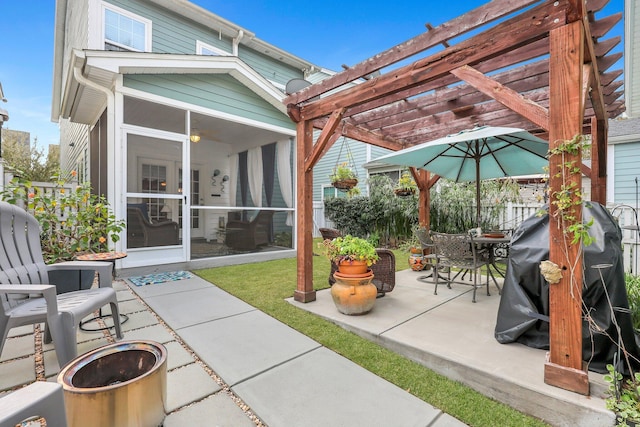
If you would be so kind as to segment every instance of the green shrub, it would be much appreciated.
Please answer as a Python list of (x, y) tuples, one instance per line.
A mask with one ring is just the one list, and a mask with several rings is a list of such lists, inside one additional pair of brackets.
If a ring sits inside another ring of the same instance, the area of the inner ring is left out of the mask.
[(628, 300), (634, 329), (640, 330), (640, 276), (636, 276), (626, 273), (625, 278), (627, 293)]

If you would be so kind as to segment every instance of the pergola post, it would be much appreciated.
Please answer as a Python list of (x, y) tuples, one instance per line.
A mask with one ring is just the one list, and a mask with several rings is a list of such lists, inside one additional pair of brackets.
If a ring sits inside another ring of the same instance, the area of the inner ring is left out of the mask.
[(411, 172), (419, 190), (418, 211), (418, 224), (427, 228), (428, 230), (430, 227), (430, 172), (423, 169), (418, 170), (414, 168), (411, 168)]
[[(544, 371), (544, 379), (545, 383), (586, 395), (589, 394), (588, 374), (583, 366), (582, 355), (582, 315), (581, 311), (583, 275), (581, 243), (571, 244), (572, 234), (565, 234), (557, 215), (558, 208), (553, 202), (555, 194), (568, 185), (567, 177), (581, 189), (581, 174), (570, 174), (564, 177), (556, 175), (570, 162), (581, 163), (581, 152), (576, 154), (564, 153), (564, 159), (558, 154), (551, 155), (549, 159), (550, 191), (549, 220), (550, 240), (550, 260), (559, 266), (562, 272), (562, 277), (558, 283), (549, 285), (550, 349)], [(582, 83), (582, 67), (584, 59), (584, 30), (580, 20), (550, 31), (549, 90), (549, 145), (551, 150), (582, 133), (582, 125), (585, 101)], [(570, 207), (576, 222), (582, 222), (582, 207), (579, 203)], [(579, 198), (574, 193), (572, 203), (580, 202)]]
[(311, 155), (313, 148), (313, 130), (312, 123), (306, 119), (297, 123), (297, 149), (296, 164), (297, 186), (297, 288), (294, 293), (294, 300), (305, 303), (316, 300), (316, 293), (313, 287), (313, 240), (312, 236), (313, 224), (313, 168), (305, 168), (305, 160)]
[(606, 206), (606, 184), (607, 176), (606, 172), (607, 158), (607, 121), (592, 116), (591, 123), (591, 134), (592, 138), (591, 155), (592, 164), (591, 165), (591, 200)]

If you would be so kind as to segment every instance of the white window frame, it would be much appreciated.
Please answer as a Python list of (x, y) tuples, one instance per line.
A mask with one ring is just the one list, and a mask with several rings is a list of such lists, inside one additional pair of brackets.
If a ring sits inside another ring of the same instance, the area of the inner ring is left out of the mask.
[(144, 52), (151, 52), (152, 48), (152, 21), (136, 14), (116, 6), (102, 2), (101, 25), (101, 31), (102, 49), (104, 49), (105, 44), (108, 43), (130, 51), (141, 51), (131, 46), (124, 45), (112, 40), (108, 40), (106, 37), (106, 11), (108, 10), (143, 24), (145, 28), (144, 40)]
[[(196, 54), (200, 55), (219, 56), (230, 56), (230, 53), (220, 48), (211, 45), (204, 42), (200, 40), (196, 40)], [(203, 51), (205, 49), (210, 51), (214, 54), (204, 54)]]

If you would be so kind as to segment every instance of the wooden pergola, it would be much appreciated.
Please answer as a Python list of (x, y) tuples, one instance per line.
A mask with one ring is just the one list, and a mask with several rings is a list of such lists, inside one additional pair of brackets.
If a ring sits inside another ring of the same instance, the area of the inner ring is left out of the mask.
[[(605, 35), (622, 17), (622, 13), (596, 19), (596, 15), (609, 0), (494, 0), (436, 28), (428, 24), (424, 33), (287, 97), (285, 101), (290, 116), (297, 124), (297, 287), (294, 297), (299, 302), (311, 302), (316, 298), (312, 280), (312, 193), (314, 165), (341, 135), (395, 151), (479, 125), (506, 126), (522, 128), (550, 142), (551, 149), (579, 134), (592, 135), (591, 168), (583, 167), (582, 174), (591, 178), (592, 200), (606, 204), (606, 170), (607, 120), (623, 113), (621, 70), (607, 71), (623, 55), (609, 53), (620, 41), (620, 37), (606, 39)], [(545, 382), (584, 394), (589, 394), (588, 376), (582, 361), (581, 285), (583, 272), (579, 267), (570, 278), (566, 273), (560, 283), (550, 286), (550, 349), (545, 367)], [(579, 245), (572, 245), (555, 222), (550, 223), (550, 259), (566, 272), (572, 266), (581, 266)], [(412, 170), (420, 190), (419, 223), (429, 225), (429, 190), (439, 178), (423, 170)], [(552, 174), (549, 185), (552, 193), (562, 185)], [(556, 156), (549, 156), (550, 170), (556, 170), (560, 161)], [(409, 65), (394, 66), (397, 62), (414, 59)], [(321, 130), (317, 140), (313, 139), (314, 129)], [(578, 175), (575, 179), (579, 189), (582, 178)], [(579, 154), (572, 159), (582, 164)], [(451, 44), (455, 37), (461, 41)]]

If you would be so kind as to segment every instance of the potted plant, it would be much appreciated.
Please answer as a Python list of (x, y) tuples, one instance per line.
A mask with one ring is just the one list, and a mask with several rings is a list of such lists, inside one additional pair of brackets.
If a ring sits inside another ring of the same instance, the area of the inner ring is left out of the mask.
[(333, 169), (333, 173), (330, 175), (330, 179), (333, 186), (341, 190), (350, 190), (356, 186), (358, 182), (357, 176), (354, 171), (347, 162), (344, 162), (339, 164)]
[[(120, 238), (119, 234), (125, 227), (125, 223), (116, 219), (104, 197), (92, 194), (89, 182), (77, 186), (69, 184), (57, 174), (53, 179), (52, 186), (46, 189), (34, 187), (30, 181), (15, 177), (0, 194), (4, 201), (24, 207), (36, 218), (41, 228), (41, 241), (43, 258), (47, 264), (74, 260), (76, 256), (88, 253), (96, 253), (108, 251), (109, 240), (116, 243)], [(93, 271), (51, 271), (49, 279), (53, 284), (72, 283), (81, 283), (81, 287), (89, 285), (93, 280)], [(78, 278), (62, 277), (71, 274)], [(70, 176), (75, 177), (75, 170)]]
[(399, 196), (408, 196), (414, 194), (417, 189), (417, 185), (410, 172), (405, 171), (402, 174), (394, 190), (395, 194)]
[(623, 382), (623, 375), (615, 369), (611, 363), (607, 365), (608, 374), (604, 375), (603, 379), (609, 384), (607, 392), (608, 397), (605, 400), (606, 408), (613, 411), (616, 415), (617, 426), (633, 426), (640, 425), (640, 373), (636, 372), (632, 377)]
[(346, 235), (322, 242), (326, 255), (330, 260), (338, 265), (338, 271), (333, 274), (335, 281), (330, 291), (335, 305), (339, 312), (349, 315), (357, 315), (367, 313), (373, 308), (378, 292), (377, 288), (372, 282), (374, 276), (369, 267), (379, 259), (374, 245), (368, 241), (364, 239)]
[(366, 273), (370, 266), (377, 261), (378, 256), (374, 245), (367, 240), (349, 235), (345, 235), (330, 240), (326, 239), (321, 244), (328, 259), (338, 265), (339, 272), (343, 274), (362, 274)]

